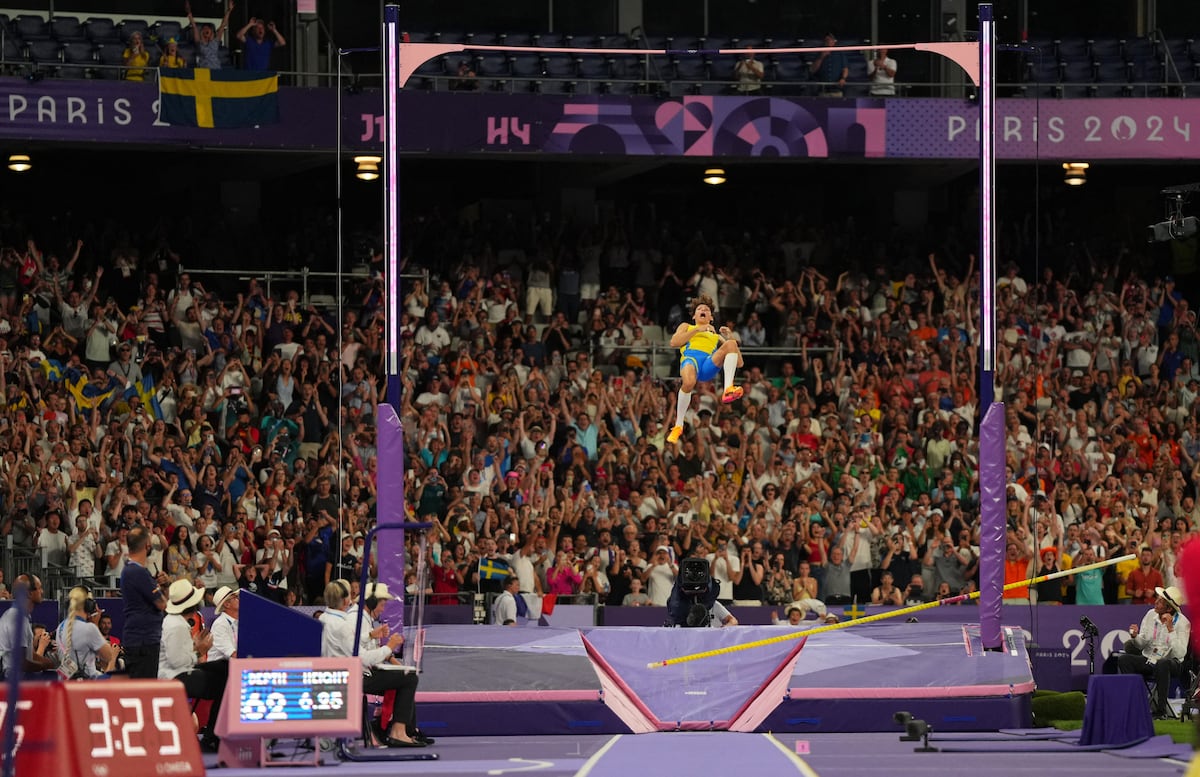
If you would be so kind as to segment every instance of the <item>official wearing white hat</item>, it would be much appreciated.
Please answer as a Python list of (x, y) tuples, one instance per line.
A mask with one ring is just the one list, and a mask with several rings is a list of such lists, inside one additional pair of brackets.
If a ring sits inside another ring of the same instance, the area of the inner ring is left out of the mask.
[[(213, 635), (205, 628), (193, 637), (186, 615), (196, 612), (204, 601), (205, 590), (185, 578), (172, 583), (168, 591), (166, 613), (163, 623), (160, 647), (158, 678), (164, 680), (177, 680), (183, 684), (186, 694), (191, 698), (212, 700), (212, 705), (209, 720), (213, 722), (219, 720), (221, 702), (228, 677), (228, 660), (198, 662), (199, 656), (204, 655), (213, 647)], [(206, 749), (215, 750), (218, 742), (210, 727), (202, 733), (201, 744)]]
[(1129, 627), (1130, 639), (1125, 642), (1125, 652), (1117, 656), (1117, 665), (1119, 673), (1136, 674), (1154, 678), (1155, 685), (1152, 703), (1152, 713), (1156, 718), (1169, 717), (1167, 698), (1171, 677), (1179, 675), (1188, 648), (1190, 635), (1190, 620), (1180, 612), (1184, 601), (1182, 592), (1177, 586), (1155, 587), (1156, 598), (1152, 608), (1143, 618), (1141, 624), (1134, 624)]
[(216, 614), (211, 628), (212, 638), (212, 645), (207, 654), (207, 661), (236, 658), (237, 649), (240, 596), (240, 589), (222, 585), (216, 592), (213, 598)]

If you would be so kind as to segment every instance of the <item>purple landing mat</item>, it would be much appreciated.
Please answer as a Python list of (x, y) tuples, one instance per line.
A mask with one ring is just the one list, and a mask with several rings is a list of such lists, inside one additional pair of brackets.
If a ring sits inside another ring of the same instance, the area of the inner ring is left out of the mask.
[(1025, 646), (1019, 630), (1013, 630), (1012, 639), (1015, 655), (1007, 651), (968, 654), (963, 625), (948, 623), (874, 623), (810, 636), (794, 668), (790, 698), (928, 698), (1006, 696), (1033, 692), (1033, 680)]
[[(805, 642), (788, 681), (789, 690), (777, 700), (759, 699), (768, 709), (755, 731), (893, 731), (892, 712), (906, 710), (933, 723), (938, 731), (980, 731), (1029, 726), (1032, 678), (1018, 631), (1016, 657), (1003, 652), (968, 655), (962, 625), (945, 623), (878, 623), (813, 635)], [(418, 700), (422, 724), (433, 736), (535, 733), (623, 733), (630, 730), (605, 703), (600, 680), (584, 649), (580, 632), (573, 629), (507, 629), (502, 627), (437, 625), (428, 627)], [(676, 640), (680, 650), (645, 655), (639, 647), (621, 660), (644, 667), (646, 662), (686, 654), (693, 638), (681, 629), (600, 627), (587, 630), (588, 640), (605, 643), (608, 654), (619, 639)], [(774, 627), (740, 627), (736, 629), (691, 631), (714, 647), (732, 638), (744, 642), (781, 633)], [(657, 670), (697, 672), (706, 659)], [(731, 654), (745, 657), (771, 649), (757, 649)]]

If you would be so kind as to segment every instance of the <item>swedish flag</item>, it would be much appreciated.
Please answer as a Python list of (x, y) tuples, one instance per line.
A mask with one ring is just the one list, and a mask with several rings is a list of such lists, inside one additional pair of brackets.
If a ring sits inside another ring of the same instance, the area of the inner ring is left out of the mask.
[(276, 74), (255, 71), (162, 68), (160, 72), (159, 84), (160, 90), (159, 117), (161, 121), (174, 125), (210, 128), (235, 128), (277, 123), (279, 119), (277, 95), (278, 79)]
[(44, 373), (48, 380), (55, 382), (63, 380), (63, 365), (58, 360), (43, 358), (40, 365)]
[(146, 374), (141, 381), (133, 384), (125, 391), (123, 397), (127, 400), (137, 399), (141, 403), (142, 407), (156, 419), (163, 419), (163, 413), (157, 397), (153, 375)]
[(507, 563), (502, 559), (496, 558), (494, 559), (482, 558), (479, 563), (478, 570), (480, 578), (486, 580), (493, 580), (502, 579), (512, 574), (511, 569)]
[(115, 381), (110, 377), (108, 384), (104, 386), (89, 380), (87, 374), (72, 370), (68, 370), (64, 383), (70, 393), (75, 400), (77, 408), (84, 412), (99, 408), (104, 408), (113, 397), (117, 387)]

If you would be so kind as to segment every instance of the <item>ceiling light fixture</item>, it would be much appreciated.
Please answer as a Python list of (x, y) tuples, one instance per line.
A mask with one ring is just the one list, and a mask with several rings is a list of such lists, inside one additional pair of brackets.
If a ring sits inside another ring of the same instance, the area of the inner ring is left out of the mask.
[(726, 183), (725, 170), (721, 168), (710, 168), (705, 170), (703, 182), (710, 185), (718, 185)]
[(378, 179), (380, 175), (379, 168), (382, 158), (376, 155), (354, 156), (354, 161), (357, 165), (356, 177), (362, 180), (369, 181)]
[(10, 170), (20, 173), (28, 171), (33, 167), (29, 155), (23, 154), (11, 154), (8, 161), (8, 166)]
[(1062, 164), (1064, 171), (1064, 182), (1069, 186), (1080, 186), (1086, 183), (1087, 177), (1087, 171), (1090, 167), (1089, 163), (1083, 162), (1067, 162)]

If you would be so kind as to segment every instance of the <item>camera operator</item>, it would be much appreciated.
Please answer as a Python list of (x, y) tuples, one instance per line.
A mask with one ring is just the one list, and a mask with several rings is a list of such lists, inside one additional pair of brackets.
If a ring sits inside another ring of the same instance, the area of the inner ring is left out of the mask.
[(690, 557), (681, 560), (679, 573), (672, 588), (668, 604), (669, 619), (665, 625), (693, 628), (710, 626), (717, 622), (721, 627), (738, 625), (738, 621), (717, 599), (720, 585), (711, 576), (708, 561), (704, 558)]

